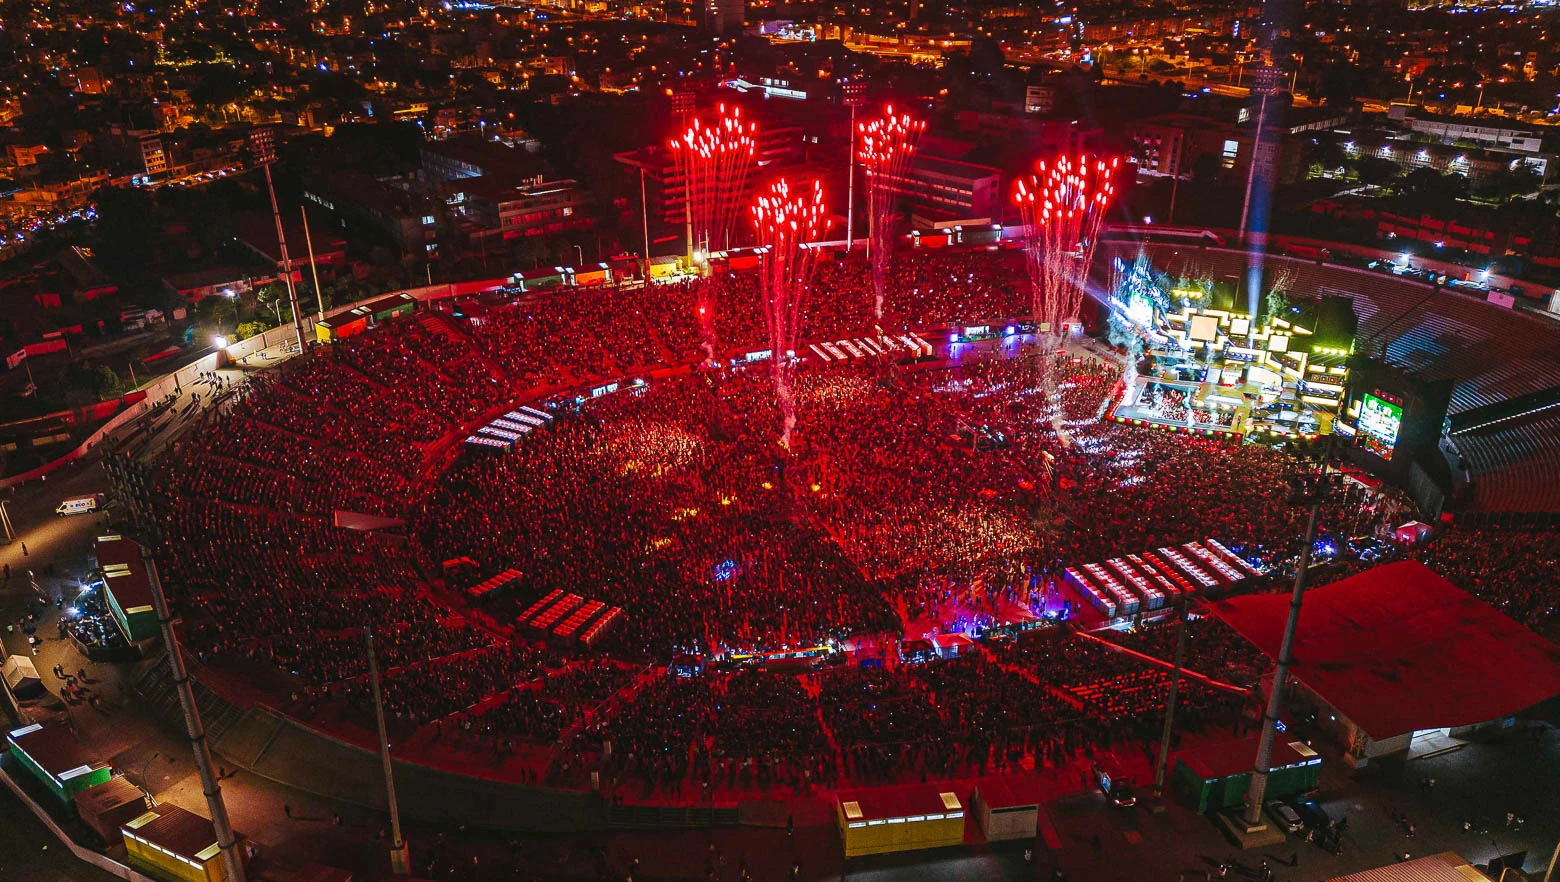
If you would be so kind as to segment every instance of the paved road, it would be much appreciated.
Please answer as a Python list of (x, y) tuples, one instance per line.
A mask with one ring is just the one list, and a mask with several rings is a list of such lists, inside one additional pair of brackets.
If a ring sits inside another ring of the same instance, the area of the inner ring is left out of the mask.
[(0, 785), (0, 882), (113, 882), (117, 877), (77, 860), (30, 811), (6, 788)]

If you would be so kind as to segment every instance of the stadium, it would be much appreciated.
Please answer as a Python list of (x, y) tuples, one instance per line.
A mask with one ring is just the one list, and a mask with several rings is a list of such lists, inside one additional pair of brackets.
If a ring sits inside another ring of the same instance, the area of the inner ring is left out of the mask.
[[(1291, 569), (1305, 510), (1284, 503), (1296, 465), (1292, 439), (1258, 443), (1109, 419), (1132, 359), (1110, 343), (1110, 266), (1144, 259), (1170, 277), (1221, 280), (1243, 274), (1249, 255), (1214, 241), (1102, 242), (1078, 328), (1041, 346), (1022, 249), (947, 235), (898, 252), (876, 279), (861, 254), (821, 248), (796, 359), (794, 436), (782, 447), (759, 261), (714, 254), (702, 279), (635, 280), (571, 271), (412, 293), (339, 310), (316, 327), (329, 344), (248, 376), (174, 453), (144, 463), (131, 443), (108, 466), (177, 608), (214, 748), (231, 762), (316, 793), (373, 793), (378, 763), (363, 633), (373, 631), (403, 808), (414, 816), (517, 829), (733, 821), (740, 805), (843, 789), (1040, 772), (1091, 746), (1155, 739), (1164, 716), (1172, 629), (1154, 625), (1178, 600), (1266, 583)], [(1418, 449), (1399, 473), (1350, 446), (1352, 492), (1324, 505), (1318, 584), (1351, 575), (1385, 556), (1421, 560), (1521, 624), (1553, 634), (1555, 534), (1540, 530), (1560, 508), (1555, 423), (1540, 403), (1560, 385), (1560, 324), (1380, 271), (1270, 253), (1267, 271), (1286, 277), (1291, 299), (1345, 294), (1376, 360), (1401, 381), (1451, 382), (1440, 470)], [(1273, 662), (1216, 617), (1193, 612), (1177, 724), (1191, 734), (1242, 725)], [(1381, 542), (1420, 511), (1447, 524), (1428, 545)], [(147, 697), (174, 709), (172, 693), (148, 674)]]

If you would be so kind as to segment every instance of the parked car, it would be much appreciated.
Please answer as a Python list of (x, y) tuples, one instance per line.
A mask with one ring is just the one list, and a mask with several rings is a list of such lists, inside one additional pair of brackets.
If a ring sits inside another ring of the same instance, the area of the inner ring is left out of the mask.
[(102, 494), (90, 494), (65, 499), (58, 504), (54, 512), (57, 516), (62, 517), (79, 514), (84, 514), (99, 510), (104, 500)]
[(1267, 803), (1267, 810), (1269, 814), (1281, 829), (1288, 833), (1298, 832), (1304, 828), (1304, 823), (1298, 813), (1288, 805), (1276, 800)]
[(1298, 796), (1288, 799), (1287, 803), (1307, 826), (1323, 831), (1331, 826), (1331, 820), (1324, 809), (1312, 799), (1302, 796)]

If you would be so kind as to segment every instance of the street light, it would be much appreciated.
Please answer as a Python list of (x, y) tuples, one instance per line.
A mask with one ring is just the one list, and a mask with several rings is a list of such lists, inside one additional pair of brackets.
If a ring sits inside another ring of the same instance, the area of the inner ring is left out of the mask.
[(152, 762), (160, 756), (160, 752), (153, 752), (141, 765), (138, 775), (140, 779), (142, 788), (150, 795), (151, 791), (146, 776), (146, 771)]

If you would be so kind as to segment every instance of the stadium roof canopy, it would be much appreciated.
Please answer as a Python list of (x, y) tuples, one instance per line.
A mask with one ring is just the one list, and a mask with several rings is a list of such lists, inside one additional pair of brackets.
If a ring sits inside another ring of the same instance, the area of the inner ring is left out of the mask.
[[(1425, 729), (1471, 725), (1511, 715), (1560, 694), (1560, 649), (1458, 588), (1418, 561), (1404, 561), (1376, 567), (1360, 574), (1307, 592), (1295, 641), (1293, 675), (1377, 741)], [(1245, 596), (1210, 604), (1212, 612), (1270, 656), (1277, 656), (1288, 611), (1288, 593)]]
[(1345, 876), (1334, 877), (1330, 882), (1488, 882), (1489, 877), (1480, 872), (1454, 852), (1449, 851), (1438, 854), (1388, 865)]

